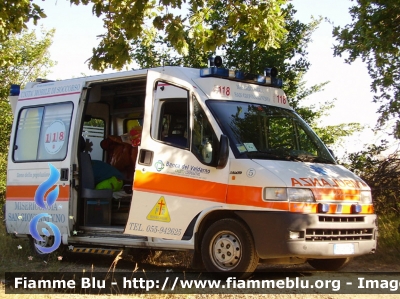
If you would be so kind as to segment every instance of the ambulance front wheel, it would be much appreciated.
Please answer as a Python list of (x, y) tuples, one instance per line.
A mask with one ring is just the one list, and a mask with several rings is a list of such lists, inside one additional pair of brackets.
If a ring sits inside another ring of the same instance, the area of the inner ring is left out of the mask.
[(350, 262), (351, 258), (338, 258), (334, 259), (318, 259), (308, 260), (308, 262), (311, 266), (317, 270), (326, 271), (336, 271), (342, 268), (348, 264)]
[(239, 278), (245, 278), (251, 275), (256, 268), (259, 260), (255, 247), (253, 238), (250, 232), (244, 224), (237, 220), (228, 218), (220, 220), (212, 224), (206, 231), (202, 240), (201, 249), (202, 260), (204, 265), (209, 272), (217, 273), (221, 276), (236, 276)]

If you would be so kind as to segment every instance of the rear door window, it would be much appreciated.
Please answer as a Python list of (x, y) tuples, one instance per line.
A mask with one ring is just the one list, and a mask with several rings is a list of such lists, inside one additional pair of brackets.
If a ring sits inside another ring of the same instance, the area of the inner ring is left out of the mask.
[(60, 104), (54, 104), (25, 108), (21, 110), (17, 124), (16, 136), (15, 143), (13, 147), (13, 157), (15, 162), (30, 161), (60, 161), (65, 159), (67, 152), (73, 106), (72, 101)]

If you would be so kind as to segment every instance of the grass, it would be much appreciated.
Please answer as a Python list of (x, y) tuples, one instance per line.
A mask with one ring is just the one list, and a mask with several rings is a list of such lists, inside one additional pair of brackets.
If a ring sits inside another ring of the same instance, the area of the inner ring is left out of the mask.
[[(44, 260), (39, 257), (35, 256), (31, 250), (30, 245), (28, 240), (23, 238), (17, 238), (6, 233), (4, 223), (0, 223), (0, 279), (3, 279), (5, 272), (17, 272), (24, 271), (47, 272), (76, 271), (82, 271), (83, 267), (80, 268), (79, 262), (74, 261), (77, 255), (68, 253), (68, 250), (64, 250), (60, 249), (50, 255)], [(181, 267), (185, 268), (189, 267), (191, 260), (191, 255), (186, 252), (173, 251), (169, 252), (165, 252), (141, 249), (135, 249), (131, 250), (124, 250), (123, 254), (113, 260), (111, 256), (102, 260), (102, 265), (104, 269), (104, 260), (110, 261), (105, 267), (115, 267), (122, 258), (125, 264), (130, 262), (133, 266), (137, 263), (152, 265), (162, 268), (173, 267)], [(91, 271), (91, 269), (83, 269), (86, 271)], [(88, 268), (87, 263), (84, 267)]]
[[(399, 272), (400, 256), (400, 234), (398, 230), (400, 223), (400, 216), (393, 214), (378, 215), (378, 246), (375, 254), (361, 256), (357, 257), (345, 269), (352, 268), (357, 269), (357, 265), (369, 270), (370, 271), (375, 271), (379, 272), (392, 271)], [(364, 266), (368, 264), (368, 268)]]
[[(27, 240), (20, 238), (16, 238), (7, 234), (5, 230), (4, 223), (0, 223), (0, 278), (4, 278), (4, 272), (11, 271), (26, 271), (28, 270), (42, 272), (40, 271), (52, 272), (65, 271), (67, 267), (74, 267), (72, 260), (68, 258), (67, 252), (56, 252), (52, 254), (45, 261), (33, 255)], [(393, 214), (387, 214), (378, 216), (378, 228), (379, 232), (377, 253), (357, 258), (364, 259), (369, 262), (380, 263), (387, 263), (400, 264), (400, 235), (399, 231), (400, 221), (400, 216)], [(130, 254), (128, 250), (124, 257), (125, 261), (144, 263), (161, 267), (189, 267), (191, 260), (191, 255), (184, 252), (166, 252), (162, 254), (158, 251), (152, 251), (150, 255), (138, 254), (141, 256), (140, 260), (134, 259), (133, 255), (138, 256), (137, 252)], [(67, 260), (68, 264), (59, 260), (60, 255)]]
[(396, 265), (400, 264), (400, 215), (393, 213), (388, 213), (386, 214), (378, 215), (378, 236), (377, 249), (375, 254), (368, 255), (357, 257), (358, 260), (362, 260), (366, 262), (373, 262), (377, 265), (381, 264), (392, 265)]
[(378, 259), (387, 262), (400, 262), (400, 235), (399, 231), (400, 221), (400, 215), (395, 214), (391, 214), (379, 215), (378, 220), (378, 246), (376, 255)]
[(4, 273), (7, 272), (30, 271), (35, 271), (39, 272), (44, 271), (55, 272), (62, 271), (64, 266), (58, 259), (57, 253), (51, 254), (46, 260), (42, 260), (41, 258), (34, 256), (30, 248), (29, 242), (25, 239), (13, 237), (5, 233), (4, 225), (0, 225), (0, 232), (0, 278), (4, 278)]
[[(49, 256), (47, 260), (42, 260), (34, 255), (30, 249), (29, 242), (23, 239), (13, 237), (5, 233), (4, 224), (0, 224), (0, 280), (4, 279), (4, 272), (11, 272), (27, 271), (42, 272), (51, 272), (82, 271), (84, 267), (93, 269), (86, 269), (86, 271), (95, 271), (94, 266), (87, 263), (84, 266), (73, 258), (70, 258), (66, 252), (61, 253), (56, 252)], [(400, 223), (400, 217), (394, 214), (378, 216), (379, 222), (378, 226), (379, 230), (378, 247), (376, 254), (359, 257), (356, 259), (363, 264), (373, 265), (372, 269), (376, 269), (376, 271), (391, 271), (383, 266), (400, 264), (400, 234), (398, 230)], [(156, 266), (160, 269), (166, 269), (180, 267), (189, 267), (191, 256), (183, 252), (165, 252), (161, 255), (159, 251), (153, 251), (150, 255), (146, 256), (142, 255), (142, 261), (135, 260), (132, 256), (139, 256), (134, 252), (125, 251), (124, 256), (119, 256), (115, 259), (109, 258), (103, 265), (110, 271), (118, 271), (118, 267), (123, 264), (131, 263), (132, 267), (131, 270), (136, 271), (134, 266), (136, 262), (143, 262), (147, 264)], [(33, 295), (28, 293), (26, 294), (4, 295), (4, 285), (0, 282), (0, 298), (15, 299), (31, 299), (46, 298), (53, 299), (57, 298), (70, 299), (74, 298), (85, 299), (94, 298), (94, 295), (52, 294)], [(193, 295), (181, 295), (162, 294), (151, 297), (160, 299), (167, 298), (219, 298), (219, 296), (211, 294)], [(339, 298), (334, 295), (290, 295), (276, 294), (274, 298)], [(222, 296), (225, 298), (256, 298), (255, 295), (245, 295), (233, 294)], [(118, 295), (118, 299), (137, 298), (146, 298), (151, 295)], [(111, 298), (108, 295), (98, 295), (95, 299), (100, 299)], [(366, 297), (361, 295), (357, 295), (358, 299)], [(63, 256), (63, 261), (58, 259), (59, 256)], [(346, 295), (341, 295), (340, 298), (347, 298)], [(353, 298), (355, 295), (348, 297)]]

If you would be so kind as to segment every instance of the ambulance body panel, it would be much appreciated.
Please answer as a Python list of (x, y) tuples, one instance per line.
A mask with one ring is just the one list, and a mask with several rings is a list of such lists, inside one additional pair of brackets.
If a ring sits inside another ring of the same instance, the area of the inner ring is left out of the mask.
[(194, 259), (204, 264), (208, 270), (226, 272), (252, 272), (258, 260), (294, 263), (315, 259), (322, 260), (336, 259), (341, 264), (349, 257), (375, 252), (377, 228), (369, 187), (360, 178), (336, 163), (331, 154), (315, 134), (290, 106), (283, 91), (272, 84), (261, 84), (253, 81), (214, 75), (221, 69), (200, 70), (177, 67), (164, 67), (44, 83), (30, 83), (19, 95), (12, 132), (8, 162), (6, 205), (6, 225), (8, 233), (21, 237), (30, 237), (39, 254), (47, 254), (62, 245), (128, 248), (147, 248), (195, 251)]

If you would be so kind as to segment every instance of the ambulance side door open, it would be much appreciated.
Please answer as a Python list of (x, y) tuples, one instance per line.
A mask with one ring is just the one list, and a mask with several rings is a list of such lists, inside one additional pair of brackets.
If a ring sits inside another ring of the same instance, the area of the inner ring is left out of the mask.
[[(55, 236), (60, 237), (64, 234), (69, 234), (71, 221), (69, 217), (71, 191), (70, 187), (71, 177), (71, 156), (72, 144), (74, 139), (73, 128), (83, 83), (82, 81), (76, 80), (61, 84), (54, 82), (40, 84), (31, 89), (21, 91), (18, 103), (12, 132), (16, 132), (11, 136), (10, 153), (8, 160), (7, 197), (7, 232), (16, 232), (20, 234), (42, 234), (43, 229), (48, 229), (45, 222), (55, 224), (49, 230), (49, 236)], [(36, 216), (41, 216), (39, 220)]]
[(149, 71), (147, 80), (145, 108), (142, 137), (134, 178), (132, 202), (128, 221), (124, 233), (129, 234), (179, 240), (192, 238), (192, 230), (198, 215), (203, 211), (218, 208), (225, 204), (229, 169), (228, 161), (229, 151), (227, 140), (221, 133), (216, 123), (200, 101), (195, 93), (192, 85), (182, 80), (155, 72)]

